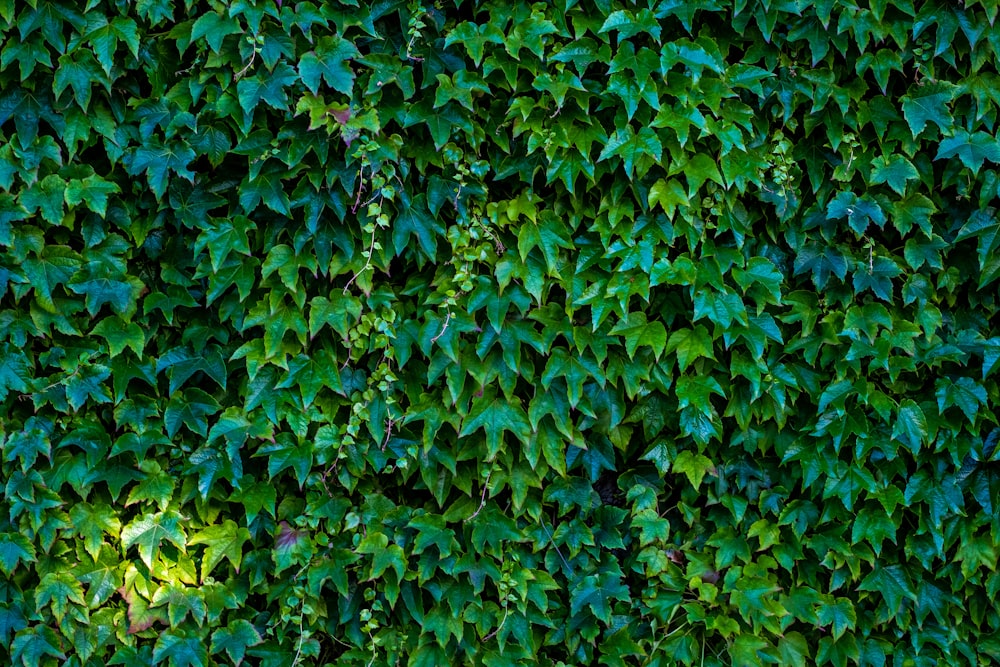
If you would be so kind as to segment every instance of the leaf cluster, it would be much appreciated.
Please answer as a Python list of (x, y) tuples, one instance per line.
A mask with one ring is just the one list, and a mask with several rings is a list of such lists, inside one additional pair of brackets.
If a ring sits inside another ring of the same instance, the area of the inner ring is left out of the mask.
[(17, 665), (486, 665), (781, 665), (986, 664), (1000, 659), (997, 429), (1000, 270), (997, 2), (722, 0), (479, 2), (260, 0), (0, 0), (0, 661)]

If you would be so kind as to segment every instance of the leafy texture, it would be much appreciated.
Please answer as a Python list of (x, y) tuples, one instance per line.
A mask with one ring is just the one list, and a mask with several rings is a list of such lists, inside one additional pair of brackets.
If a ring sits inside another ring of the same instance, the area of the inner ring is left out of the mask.
[(998, 371), (1000, 24), (996, 0), (820, 2), (761, 0), (350, 2), (306, 0), (0, 0), (0, 665), (216, 667), (640, 665), (781, 666), (985, 665), (1000, 662)]

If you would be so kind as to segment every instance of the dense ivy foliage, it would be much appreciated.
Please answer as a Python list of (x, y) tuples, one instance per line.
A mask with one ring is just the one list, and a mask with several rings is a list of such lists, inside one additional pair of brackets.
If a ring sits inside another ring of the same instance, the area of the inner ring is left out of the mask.
[(997, 0), (697, 0), (508, 2), (248, 0), (0, 0), (0, 662), (22, 665), (487, 665), (962, 665), (1000, 661), (996, 426), (1000, 263)]

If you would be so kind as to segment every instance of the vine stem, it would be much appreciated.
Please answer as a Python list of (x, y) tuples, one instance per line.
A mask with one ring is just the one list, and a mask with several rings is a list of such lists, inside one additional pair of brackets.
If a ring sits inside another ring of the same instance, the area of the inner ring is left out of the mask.
[(465, 520), (469, 521), (475, 518), (483, 509), (485, 505), (486, 499), (486, 495), (488, 490), (488, 486), (492, 473), (492, 467), (487, 475), (486, 479), (483, 484), (483, 487), (480, 505), (474, 513)]
[(441, 338), (447, 330), (451, 317), (451, 312), (449, 309), (446, 313), (446, 317), (443, 324), (441, 331), (435, 336), (431, 340), (432, 343), (437, 342), (437, 340)]
[(504, 616), (497, 628), (483, 639), (484, 642), (489, 641), (497, 635), (504, 625), (507, 618), (509, 614), (509, 604), (505, 599), (504, 608)]

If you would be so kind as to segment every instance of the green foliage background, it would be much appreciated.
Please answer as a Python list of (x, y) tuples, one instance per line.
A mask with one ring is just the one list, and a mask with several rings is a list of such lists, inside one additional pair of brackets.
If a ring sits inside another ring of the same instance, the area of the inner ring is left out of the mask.
[(406, 3), (249, 0), (0, 0), (0, 482), (0, 661), (21, 665), (673, 665), (962, 665), (999, 661), (998, 474), (995, 446), (1000, 261), (997, 1), (708, 0)]

